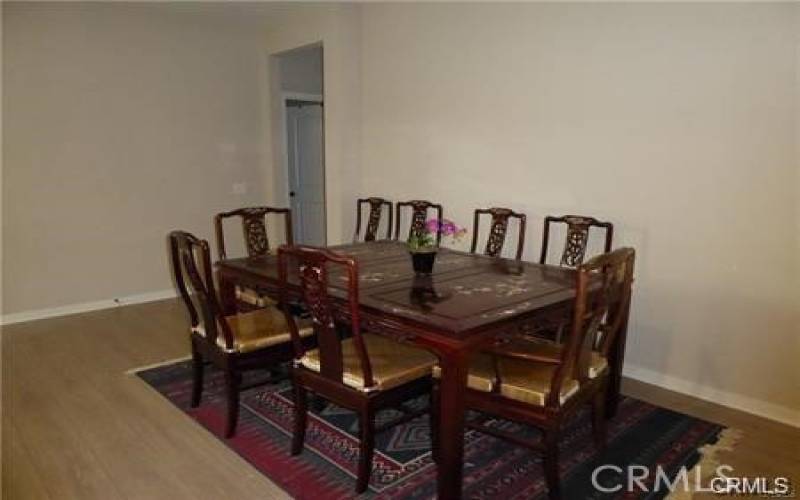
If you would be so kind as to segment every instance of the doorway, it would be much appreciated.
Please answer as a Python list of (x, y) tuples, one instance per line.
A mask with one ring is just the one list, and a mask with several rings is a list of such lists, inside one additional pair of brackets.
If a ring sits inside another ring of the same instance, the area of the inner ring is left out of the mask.
[(287, 99), (285, 103), (286, 109), (289, 197), (292, 212), (293, 232), (297, 243), (318, 246), (324, 246), (326, 242), (325, 232), (325, 177), (323, 153), (323, 115), (321, 102)]
[(280, 94), (282, 113), (284, 119), (285, 163), (288, 199), (292, 214), (292, 223), (295, 243), (317, 246), (326, 246), (326, 221), (323, 94), (322, 47), (320, 43), (312, 46), (298, 48), (277, 55), (280, 78)]

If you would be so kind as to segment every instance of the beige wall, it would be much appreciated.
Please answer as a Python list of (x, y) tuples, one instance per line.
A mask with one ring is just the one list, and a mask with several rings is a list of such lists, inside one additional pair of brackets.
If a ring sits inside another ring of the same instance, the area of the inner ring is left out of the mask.
[(383, 195), (393, 199), (428, 198), (444, 202), (446, 213), (464, 225), (471, 222), (470, 211), (478, 205), (511, 206), (532, 218), (525, 258), (534, 259), (540, 246), (541, 219), (545, 214), (586, 213), (613, 221), (618, 229), (616, 245), (634, 245), (638, 252), (636, 294), (627, 356), (630, 375), (800, 424), (798, 253), (791, 233), (798, 225), (797, 89), (795, 5), (725, 4), (511, 4), (365, 5), (362, 14), (362, 194)]
[[(287, 6), (276, 23), (267, 31), (265, 42), (266, 51), (271, 57), (292, 49), (323, 42), (323, 59), (325, 152), (327, 228), (328, 244), (340, 243), (352, 237), (351, 221), (353, 217), (355, 200), (359, 190), (360, 166), (360, 9), (357, 5), (332, 4), (299, 4)], [(280, 98), (280, 77), (275, 70), (276, 64), (270, 64), (269, 93), (270, 120), (266, 121), (266, 136), (271, 138), (265, 145), (264, 157), (272, 161), (266, 169), (272, 203), (288, 205), (288, 181), (285, 166), (285, 131), (282, 125), (282, 106)]]
[[(261, 167), (261, 74), (264, 69), (263, 43), (257, 32), (215, 16), (193, 15), (151, 5), (3, 3), (3, 117), (4, 121), (3, 220), (4, 315), (171, 289), (166, 256), (166, 233), (178, 227), (212, 237), (211, 218), (216, 211), (263, 201), (266, 189)], [(232, 195), (232, 183), (245, 183), (249, 191), (243, 195)]]
[[(206, 238), (212, 238), (211, 217), (217, 211), (252, 204), (288, 205), (286, 174), (283, 160), (285, 138), (276, 109), (280, 87), (269, 67), (269, 55), (323, 41), (325, 52), (327, 219), (328, 242), (347, 241), (353, 200), (358, 191), (360, 115), (359, 62), (360, 13), (357, 6), (337, 4), (253, 4), (7, 3), (3, 4), (4, 58), (4, 130), (3, 213), (4, 320), (28, 317), (107, 304), (110, 299), (159, 296), (171, 290), (165, 251), (165, 235), (172, 228), (184, 228)], [(245, 184), (245, 194), (234, 194), (234, 184)], [(239, 241), (234, 227), (230, 230), (234, 243)]]

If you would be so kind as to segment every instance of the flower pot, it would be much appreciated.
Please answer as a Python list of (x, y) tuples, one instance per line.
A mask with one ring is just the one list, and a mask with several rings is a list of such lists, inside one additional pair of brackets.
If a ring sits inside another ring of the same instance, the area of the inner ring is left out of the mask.
[(429, 251), (427, 252), (410, 252), (412, 260), (413, 270), (418, 275), (431, 275), (435, 261), (436, 251)]

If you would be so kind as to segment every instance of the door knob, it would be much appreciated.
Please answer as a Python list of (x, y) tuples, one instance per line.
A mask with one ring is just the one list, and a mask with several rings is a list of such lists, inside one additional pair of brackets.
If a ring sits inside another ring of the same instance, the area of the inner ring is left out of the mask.
[(289, 196), (291, 197), (295, 197), (295, 191), (290, 191)]

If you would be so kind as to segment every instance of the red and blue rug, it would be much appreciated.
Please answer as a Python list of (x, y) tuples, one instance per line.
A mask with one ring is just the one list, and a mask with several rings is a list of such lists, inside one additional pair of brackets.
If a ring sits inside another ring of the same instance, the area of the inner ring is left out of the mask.
[[(252, 389), (242, 393), (240, 418), (237, 436), (223, 442), (295, 498), (321, 500), (354, 497), (355, 475), (358, 455), (357, 420), (353, 413), (329, 404), (312, 405), (304, 452), (295, 458), (289, 454), (292, 417), (291, 391), (288, 381)], [(569, 499), (662, 498), (665, 493), (602, 493), (591, 486), (591, 473), (598, 465), (613, 464), (623, 469), (629, 465), (659, 466), (675, 475), (682, 466), (691, 467), (700, 459), (698, 448), (717, 439), (723, 427), (715, 424), (626, 397), (609, 427), (608, 447), (598, 454), (592, 444), (589, 412), (580, 413), (568, 425), (561, 443), (561, 473), (564, 497)], [(464, 497), (472, 499), (531, 499), (546, 498), (543, 472), (538, 459), (528, 450), (484, 434), (468, 431), (465, 436)], [(385, 499), (427, 499), (436, 497), (436, 469), (431, 457), (428, 418), (424, 416), (378, 435), (370, 488), (362, 497)], [(201, 407), (190, 409), (191, 371), (189, 362), (182, 361), (137, 372), (138, 376), (198, 423), (216, 435), (222, 436), (225, 419), (225, 397), (220, 373), (208, 369)], [(523, 435), (534, 435), (537, 430), (497, 419), (492, 425)], [(606, 484), (620, 484), (622, 477), (602, 476)], [(411, 404), (424, 406), (429, 403), (423, 398)], [(378, 418), (392, 419), (397, 415), (388, 412)]]

